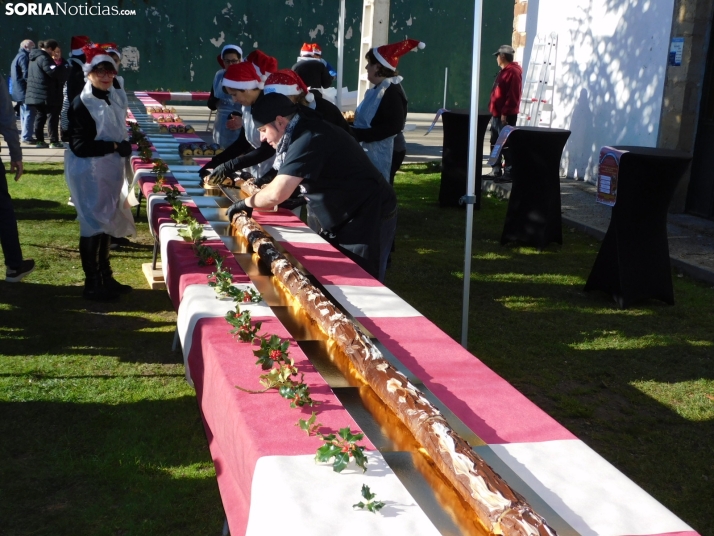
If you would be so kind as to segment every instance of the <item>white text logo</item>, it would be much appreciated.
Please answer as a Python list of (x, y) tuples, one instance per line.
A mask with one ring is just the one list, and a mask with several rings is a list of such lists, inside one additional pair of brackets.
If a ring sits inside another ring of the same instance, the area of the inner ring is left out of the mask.
[(52, 3), (48, 2), (46, 3), (9, 3), (5, 4), (5, 15), (13, 15), (24, 16), (41, 15), (39, 16), (52, 15), (89, 16), (119, 16), (136, 15), (136, 10), (124, 10), (120, 9), (116, 6), (107, 6), (99, 3), (95, 5), (81, 4), (83, 5), (69, 5), (65, 2), (58, 2)]

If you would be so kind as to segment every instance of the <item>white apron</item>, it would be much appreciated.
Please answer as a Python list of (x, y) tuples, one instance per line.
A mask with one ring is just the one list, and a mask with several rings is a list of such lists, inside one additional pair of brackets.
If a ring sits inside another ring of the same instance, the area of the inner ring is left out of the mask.
[[(64, 155), (65, 167), (65, 177), (77, 212), (80, 225), (80, 235), (87, 237), (102, 233), (118, 237), (135, 235), (135, 227), (128, 200), (128, 187), (124, 178), (124, 159), (116, 152), (100, 157), (79, 158), (70, 150), (66, 150)], [(96, 140), (110, 141), (119, 143), (127, 137), (125, 122), (126, 108), (119, 105), (126, 100), (126, 95), (111, 88), (109, 98), (111, 106), (104, 101), (93, 96), (91, 84), (88, 80), (79, 96), (95, 122), (97, 130)]]
[(231, 112), (241, 112), (241, 105), (233, 102), (233, 98), (222, 90), (225, 70), (218, 70), (214, 78), (213, 89), (214, 96), (220, 101), (217, 105), (216, 114), (213, 131), (213, 141), (225, 149), (237, 140), (240, 133), (240, 129), (234, 130), (227, 128), (226, 123), (228, 120)]
[[(384, 79), (378, 86), (366, 91), (365, 96), (355, 112), (354, 128), (359, 128), (366, 129), (371, 127), (371, 123), (378, 109), (385, 92), (389, 88), (391, 84), (398, 84), (404, 79), (400, 76)], [(371, 142), (360, 142), (370, 160), (382, 174), (386, 181), (390, 180), (392, 157), (395, 136), (391, 136), (382, 140)]]
[[(243, 106), (243, 126), (246, 138), (252, 147), (257, 148), (261, 146), (260, 134), (253, 121), (250, 106)], [(273, 156), (268, 159), (247, 169), (256, 178), (260, 178), (272, 169), (275, 158), (275, 156)]]

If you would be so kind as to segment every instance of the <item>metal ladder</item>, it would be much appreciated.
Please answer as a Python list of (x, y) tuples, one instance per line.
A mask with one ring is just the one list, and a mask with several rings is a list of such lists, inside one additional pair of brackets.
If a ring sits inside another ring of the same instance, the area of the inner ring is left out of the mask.
[(558, 40), (558, 34), (554, 32), (549, 35), (536, 37), (532, 50), (522, 94), (520, 110), (518, 116), (517, 125), (522, 126), (550, 127), (553, 120), (553, 101), (555, 93), (555, 70)]

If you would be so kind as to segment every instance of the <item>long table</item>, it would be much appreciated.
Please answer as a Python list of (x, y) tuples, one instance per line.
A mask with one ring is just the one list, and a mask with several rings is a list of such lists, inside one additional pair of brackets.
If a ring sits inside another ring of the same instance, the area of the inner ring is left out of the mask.
[[(236, 384), (249, 389), (259, 389), (251, 346), (234, 340), (223, 317), (234, 303), (216, 299), (205, 278), (207, 270), (192, 262), (174, 224), (160, 217), (161, 198), (149, 192), (150, 175), (137, 177), (151, 205), (151, 228), (161, 245), (161, 257), (169, 295), (178, 312), (177, 326), (189, 381), (194, 384), (231, 534), (266, 534), (287, 531), (297, 534), (314, 534), (324, 530), (344, 534), (456, 534), (468, 531), (429, 509), (419, 486), (403, 485), (400, 457), (377, 433), (365, 441), (371, 461), (365, 474), (353, 467), (344, 475), (311, 461), (320, 443), (294, 426), (298, 418), (309, 416), (311, 409), (293, 410), (276, 393), (254, 395), (235, 389)], [(269, 213), (254, 210), (253, 217), (375, 341), (387, 359), (408, 376), (470, 442), (477, 452), (540, 512), (560, 534), (657, 535), (661, 534), (696, 535), (696, 532), (438, 328), (424, 316), (318, 236), (288, 210)], [(318, 419), (328, 429), (348, 426), (355, 431), (366, 422), (349, 401), (349, 388), (333, 378), (322, 365), (310, 362), (304, 351), (312, 342), (309, 335), (293, 337), (285, 324), (285, 301), (266, 286), (267, 276), (241, 262), (231, 266), (235, 285), (253, 285), (264, 292), (265, 302), (252, 306), (255, 319), (263, 322), (262, 332), (274, 333), (290, 341), (290, 352), (320, 405)], [(198, 165), (169, 163), (173, 180), (186, 192), (211, 233), (210, 241), (225, 254), (243, 251), (239, 239), (231, 236), (219, 201), (196, 190)], [(374, 515), (352, 509), (364, 482), (388, 504), (380, 515)], [(168, 151), (179, 142), (149, 134), (150, 140)]]

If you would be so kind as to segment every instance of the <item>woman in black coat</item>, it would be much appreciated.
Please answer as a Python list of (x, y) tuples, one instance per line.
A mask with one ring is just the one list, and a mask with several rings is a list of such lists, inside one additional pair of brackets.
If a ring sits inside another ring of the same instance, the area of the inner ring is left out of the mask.
[[(38, 42), (38, 47), (30, 52), (26, 97), (25, 103), (36, 110), (34, 132), (38, 148), (46, 148), (50, 146), (45, 142), (44, 127), (49, 119), (50, 125), (50, 141), (55, 146), (60, 147), (57, 127), (62, 105), (62, 93), (61, 88), (57, 91), (56, 82), (58, 78), (62, 78), (62, 71), (54, 61), (53, 55), (60, 46), (55, 39)], [(51, 125), (55, 125), (54, 130)]]

